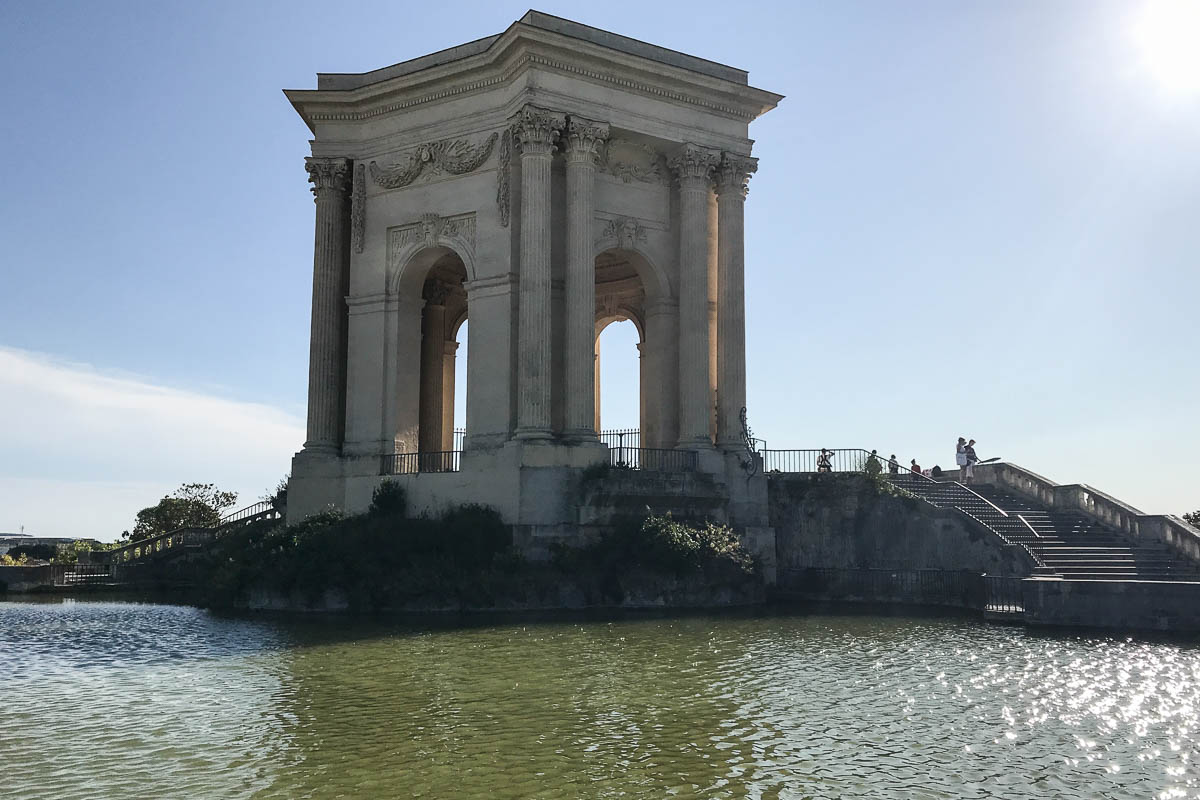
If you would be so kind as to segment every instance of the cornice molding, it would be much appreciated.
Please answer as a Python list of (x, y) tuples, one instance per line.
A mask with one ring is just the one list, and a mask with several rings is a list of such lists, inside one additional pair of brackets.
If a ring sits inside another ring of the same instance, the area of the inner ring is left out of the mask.
[[(745, 85), (706, 76), (585, 43), (571, 41), (571, 49), (539, 32), (521, 31), (510, 37), (506, 34), (484, 53), (418, 72), (350, 90), (285, 90), (286, 94), (311, 129), (316, 122), (360, 121), (486, 89), (508, 82), (528, 67), (542, 67), (650, 96), (700, 108), (748, 122), (774, 107), (783, 96)], [(568, 53), (579, 61), (564, 61)]]

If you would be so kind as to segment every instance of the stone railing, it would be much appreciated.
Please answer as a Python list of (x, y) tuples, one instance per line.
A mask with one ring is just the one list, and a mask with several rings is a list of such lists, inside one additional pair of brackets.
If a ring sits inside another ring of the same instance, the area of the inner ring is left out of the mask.
[(1149, 515), (1085, 484), (1060, 485), (1010, 462), (975, 466), (976, 477), (980, 480), (1042, 502), (1050, 509), (1078, 512), (1123, 532), (1134, 538), (1161, 543), (1180, 555), (1200, 564), (1200, 532), (1177, 517), (1170, 515)]

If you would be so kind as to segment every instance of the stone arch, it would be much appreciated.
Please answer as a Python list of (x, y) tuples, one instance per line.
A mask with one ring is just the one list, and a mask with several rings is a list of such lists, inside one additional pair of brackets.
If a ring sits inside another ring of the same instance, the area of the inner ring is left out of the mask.
[(386, 287), (389, 294), (409, 295), (419, 292), (428, 269), (447, 253), (452, 252), (460, 259), (465, 269), (468, 282), (477, 279), (475, 260), (475, 214), (444, 217), (434, 214), (424, 214), (419, 221), (389, 229), (388, 236), (388, 270)]
[(658, 301), (667, 299), (673, 296), (670, 281), (665, 273), (649, 255), (645, 246), (646, 238), (646, 231), (639, 221), (630, 217), (610, 219), (602, 229), (594, 244), (593, 256), (594, 260), (607, 252), (614, 251), (622, 251), (631, 255), (631, 260), (642, 282), (648, 300)]

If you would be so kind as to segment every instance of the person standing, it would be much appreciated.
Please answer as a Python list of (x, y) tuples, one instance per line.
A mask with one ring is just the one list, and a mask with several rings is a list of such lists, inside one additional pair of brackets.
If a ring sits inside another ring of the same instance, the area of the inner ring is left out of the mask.
[(911, 459), (910, 473), (917, 475), (922, 475), (922, 470), (920, 466), (915, 459)]
[(892, 454), (889, 459), (888, 466), (889, 475), (898, 475), (900, 468), (896, 455)]
[(965, 464), (963, 469), (964, 473), (964, 482), (973, 482), (974, 473), (973, 472), (973, 467), (979, 461), (974, 448), (975, 440), (971, 438), (964, 448)]
[(817, 460), (817, 473), (827, 473), (832, 472), (830, 452), (825, 448), (821, 448), (821, 450)]
[(965, 481), (967, 476), (966, 469), (967, 463), (965, 451), (966, 441), (963, 437), (959, 437), (956, 446), (956, 464), (959, 469), (959, 481)]
[(881, 465), (878, 459), (877, 450), (873, 449), (867, 459), (865, 465), (865, 472), (870, 475), (879, 475), (882, 470)]

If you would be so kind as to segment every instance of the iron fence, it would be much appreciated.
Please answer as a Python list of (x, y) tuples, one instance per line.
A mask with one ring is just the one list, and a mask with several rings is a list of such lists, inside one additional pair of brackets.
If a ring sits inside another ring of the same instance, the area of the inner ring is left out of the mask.
[(984, 611), (992, 613), (1010, 613), (1015, 614), (1024, 612), (1024, 600), (1022, 586), (1022, 578), (1010, 576), (1001, 576), (983, 575), (984, 599)]
[(457, 428), (453, 430), (453, 451), (461, 451), (465, 448), (466, 430), (463, 428)]
[(272, 500), (265, 500), (231, 513), (221, 518), (218, 528), (223, 527), (236, 523), (249, 523), (265, 518), (282, 518), (282, 512), (276, 503)]
[(780, 568), (781, 590), (814, 599), (862, 602), (898, 603), (980, 609), (984, 607), (984, 588), (981, 574), (966, 571), (907, 569)]
[(614, 429), (612, 430), (603, 430), (598, 434), (601, 442), (611, 448), (626, 448), (637, 449), (641, 447), (640, 429)]
[(384, 455), (381, 460), (381, 474), (385, 475), (456, 472), (460, 469), (461, 450), (429, 452), (419, 453), (403, 453)]
[(698, 455), (696, 451), (686, 450), (626, 447), (609, 447), (609, 464), (616, 468), (663, 472), (695, 472), (698, 464)]
[(114, 567), (109, 564), (78, 564), (74, 565), (52, 565), (51, 573), (52, 585), (58, 587), (93, 585), (106, 585), (114, 582)]

